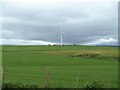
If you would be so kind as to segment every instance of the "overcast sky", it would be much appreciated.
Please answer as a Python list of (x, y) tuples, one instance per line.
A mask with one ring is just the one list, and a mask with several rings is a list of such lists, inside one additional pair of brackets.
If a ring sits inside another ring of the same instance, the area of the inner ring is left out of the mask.
[(2, 22), (0, 22), (2, 25), (2, 38), (0, 38), (0, 43), (10, 45), (45, 45), (49, 44), (60, 43), (60, 32), (64, 32), (63, 36), (63, 40), (64, 44), (70, 44), (101, 45), (117, 45), (118, 39), (118, 5), (117, 0), (105, 0), (97, 0), (100, 2), (95, 2), (95, 0), (86, 0), (83, 2), (80, 0), (3, 0), (1, 1), (2, 7), (2, 11), (1, 9), (2, 16), (0, 16), (1, 19), (2, 17)]

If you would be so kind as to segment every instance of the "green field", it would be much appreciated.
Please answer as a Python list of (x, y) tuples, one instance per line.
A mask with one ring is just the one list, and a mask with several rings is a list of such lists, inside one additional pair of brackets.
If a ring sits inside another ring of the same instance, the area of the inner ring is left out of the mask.
[[(3, 58), (2, 62), (5, 67), (5, 77), (4, 82), (14, 81), (15, 82), (28, 83), (32, 83), (41, 87), (44, 87), (46, 80), (47, 75), (46, 74), (46, 69), (49, 68), (50, 75), (50, 87), (54, 87), (61, 88), (63, 87), (68, 88), (76, 88), (74, 87), (80, 88), (84, 88), (87, 83), (98, 82), (98, 83), (102, 83), (105, 88), (117, 87), (118, 85), (118, 49), (117, 47), (99, 46), (3, 46), (2, 54)], [(97, 56), (93, 56), (96, 54), (97, 52)], [(91, 54), (93, 55), (92, 57)]]

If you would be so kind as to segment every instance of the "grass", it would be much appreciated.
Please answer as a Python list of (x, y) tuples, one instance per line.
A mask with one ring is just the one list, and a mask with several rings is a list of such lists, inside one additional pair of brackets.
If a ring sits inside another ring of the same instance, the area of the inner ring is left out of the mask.
[[(3, 46), (2, 54), (3, 58), (3, 64), (5, 67), (5, 78), (4, 82), (15, 81), (13, 82), (27, 83), (36, 85), (43, 88), (46, 82), (46, 70), (49, 66), (51, 78), (50, 83), (51, 87), (56, 88), (56, 87), (63, 88), (61, 87), (73, 88), (77, 87), (78, 88), (84, 88), (86, 84), (86, 83), (90, 83), (95, 82), (102, 83), (105, 88), (116, 88), (118, 85), (118, 60), (113, 58), (118, 56), (118, 47), (98, 46), (52, 46)], [(90, 53), (94, 53), (92, 52), (99, 52), (100, 56), (103, 57), (110, 57), (106, 59), (104, 58), (94, 58), (90, 57), (88, 58), (83, 56), (77, 57), (71, 57), (71, 55)]]

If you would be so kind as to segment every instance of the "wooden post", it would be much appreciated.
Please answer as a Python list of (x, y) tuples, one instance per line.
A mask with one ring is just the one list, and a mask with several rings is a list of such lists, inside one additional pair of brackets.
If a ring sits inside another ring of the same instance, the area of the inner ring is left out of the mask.
[(79, 77), (77, 77), (76, 85), (76, 89), (77, 88), (79, 80)]
[(50, 71), (49, 67), (47, 67), (46, 72), (46, 77), (45, 88), (50, 88)]
[(4, 80), (5, 76), (5, 68), (2, 64), (2, 80)]

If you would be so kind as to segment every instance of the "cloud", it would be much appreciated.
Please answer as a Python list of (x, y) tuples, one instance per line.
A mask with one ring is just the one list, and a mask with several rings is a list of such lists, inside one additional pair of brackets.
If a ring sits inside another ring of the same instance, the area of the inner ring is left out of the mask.
[(104, 39), (106, 38), (102, 38), (97, 40), (96, 40), (90, 43), (85, 44), (88, 45), (118, 45), (118, 40), (113, 38), (108, 38)]
[[(93, 0), (93, 2), (92, 3), (86, 0), (85, 1), (87, 2), (82, 2), (79, 0), (49, 0), (20, 0), (2, 0), (1, 2), (3, 3), (2, 8), (2, 38), (3, 38), (5, 42), (7, 42), (6, 40), (10, 43), (6, 43), (7, 44), (11, 43), (9, 41), (12, 40), (23, 40), (32, 41), (42, 41), (49, 42), (60, 43), (60, 33), (64, 31), (65, 33), (63, 36), (63, 41), (66, 45), (67, 43), (74, 44), (83, 44), (90, 43), (94, 41), (96, 41), (96, 44), (102, 44), (97, 42), (96, 40), (109, 38), (117, 39), (118, 37), (118, 28), (117, 24), (118, 16), (117, 11), (118, 13), (117, 6), (117, 2), (111, 0), (111, 2), (106, 2), (102, 1), (102, 2), (99, 0), (99, 3)], [(110, 45), (114, 42), (109, 42)]]
[(49, 45), (47, 44), (53, 45), (58, 43), (54, 43), (43, 41), (31, 40), (27, 40), (13, 39), (1, 39), (0, 41), (0, 45)]

